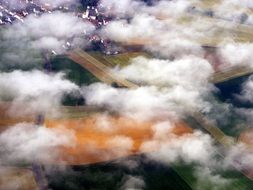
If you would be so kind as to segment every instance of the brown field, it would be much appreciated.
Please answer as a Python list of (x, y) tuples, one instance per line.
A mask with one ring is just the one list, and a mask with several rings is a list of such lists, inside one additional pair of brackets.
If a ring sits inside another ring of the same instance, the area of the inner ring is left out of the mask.
[(29, 169), (24, 168), (8, 167), (1, 167), (0, 172), (0, 189), (3, 190), (38, 190), (38, 189), (37, 185), (33, 176), (33, 172)]
[(238, 140), (239, 142), (243, 142), (244, 143), (250, 147), (253, 148), (253, 129), (251, 128), (249, 129), (248, 129), (242, 132), (239, 137)]
[[(70, 165), (74, 165), (87, 164), (101, 162), (112, 160), (130, 155), (143, 153), (141, 147), (144, 142), (149, 141), (153, 139), (154, 131), (153, 126), (157, 121), (140, 121), (124, 117), (121, 117), (113, 115), (109, 115), (105, 116), (98, 112), (87, 112), (90, 114), (85, 114), (85, 107), (78, 107), (72, 108), (64, 107), (66, 117), (56, 118), (46, 118), (45, 126), (49, 128), (63, 127), (69, 130), (61, 130), (67, 133), (71, 129), (77, 142), (73, 142), (73, 147), (59, 147), (56, 151), (60, 152), (59, 160), (63, 160)], [(34, 122), (36, 117), (34, 115), (23, 117), (12, 116), (8, 114), (10, 104), (6, 103), (7, 104), (2, 103), (0, 106), (0, 132), (12, 126), (21, 122)], [(187, 133), (191, 133), (193, 129), (182, 122), (178, 122), (167, 134), (174, 134), (179, 136)], [(73, 113), (79, 117), (71, 117)], [(152, 149), (148, 151), (156, 151)]]
[[(6, 129), (10, 126), (20, 123), (25, 122), (33, 122), (35, 117), (36, 116), (29, 115), (31, 116), (18, 116), (10, 114), (9, 111), (11, 104), (8, 102), (1, 102), (0, 105), (0, 132), (1, 132)], [(21, 107), (20, 109), (22, 109)]]
[[(64, 126), (65, 128), (73, 130), (75, 132), (76, 142), (75, 146), (72, 148), (61, 148), (61, 158), (69, 164), (72, 165), (87, 164), (99, 162), (103, 162), (135, 154), (143, 153), (140, 148), (142, 143), (152, 139), (154, 134), (152, 126), (154, 125), (154, 122), (150, 122), (138, 121), (132, 119), (121, 117), (108, 116), (105, 120), (101, 120), (99, 115), (95, 115), (91, 117), (76, 119), (47, 120), (45, 124), (50, 128), (54, 128), (60, 126)], [(167, 134), (172, 133), (179, 136), (188, 133), (192, 133), (192, 128), (188, 127), (185, 123), (177, 123), (173, 129)], [(149, 151), (155, 151), (154, 149)]]

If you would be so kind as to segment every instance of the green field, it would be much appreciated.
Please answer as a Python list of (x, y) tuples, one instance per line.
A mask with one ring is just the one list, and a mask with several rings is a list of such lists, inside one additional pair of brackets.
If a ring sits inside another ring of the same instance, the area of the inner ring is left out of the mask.
[[(192, 190), (173, 169), (168, 166), (163, 165), (159, 163), (151, 161), (146, 159), (144, 155), (139, 155), (132, 157), (105, 163), (101, 163), (92, 165), (84, 166), (73, 166), (65, 171), (56, 171), (52, 175), (57, 177), (50, 178), (50, 174), (48, 177), (49, 181), (49, 187), (55, 190), (78, 190), (82, 189), (89, 190), (116, 190), (123, 189), (122, 187), (126, 182), (129, 176), (134, 177), (141, 178), (145, 183), (144, 187), (138, 189), (150, 190)], [(131, 169), (127, 166), (121, 163), (123, 163), (130, 160), (139, 163), (137, 167)]]
[(52, 69), (54, 72), (58, 72), (61, 71), (65, 73), (66, 73), (67, 78), (74, 82), (75, 83), (80, 86), (83, 85), (88, 85), (95, 82), (98, 82), (98, 80), (89, 72), (81, 66), (66, 57), (62, 56), (56, 56), (56, 57), (52, 59)]
[[(204, 173), (202, 177), (201, 176), (201, 172), (198, 176), (194, 173), (196, 172), (194, 164), (190, 165), (182, 164), (173, 166), (174, 171), (194, 190), (215, 190), (248, 190), (253, 188), (253, 182), (238, 171), (234, 170), (223, 170), (217, 171), (217, 169), (212, 172), (213, 177), (209, 178)], [(224, 183), (220, 183), (221, 179), (226, 182)]]

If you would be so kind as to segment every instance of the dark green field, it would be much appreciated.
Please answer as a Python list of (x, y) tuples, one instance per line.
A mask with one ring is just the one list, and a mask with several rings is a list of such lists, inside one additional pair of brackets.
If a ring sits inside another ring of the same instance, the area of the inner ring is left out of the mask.
[(71, 80), (73, 82), (80, 86), (83, 85), (87, 85), (96, 82), (98, 82), (98, 79), (96, 78), (89, 72), (81, 66), (66, 57), (62, 56), (58, 56), (53, 59), (51, 63), (52, 65), (52, 69), (54, 72), (58, 72), (61, 71), (65, 73), (66, 73), (67, 78)]
[(130, 176), (140, 178), (144, 181), (145, 185), (144, 187), (140, 187), (146, 190), (193, 190), (172, 168), (149, 160), (143, 155), (130, 158), (126, 158), (125, 162), (130, 159), (133, 162), (137, 162), (138, 166), (130, 170), (129, 167), (123, 164), (124, 160), (106, 163), (97, 164), (85, 166), (74, 166), (64, 171), (56, 170), (52, 173), (53, 177), (48, 176), (50, 189), (59, 190), (117, 190), (121, 189), (124, 184)]

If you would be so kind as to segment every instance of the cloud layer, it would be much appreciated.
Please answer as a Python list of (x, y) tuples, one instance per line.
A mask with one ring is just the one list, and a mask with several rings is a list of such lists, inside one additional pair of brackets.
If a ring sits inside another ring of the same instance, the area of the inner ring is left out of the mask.
[[(0, 93), (0, 100), (4, 101), (11, 101), (10, 114), (18, 115), (35, 113), (44, 113), (48, 111), (57, 109), (61, 102), (62, 98), (64, 94), (74, 92), (79, 89), (75, 84), (65, 79), (63, 73), (53, 74), (47, 74), (41, 71), (36, 70), (30, 71), (22, 71), (16, 70), (16, 71), (5, 73), (0, 73), (0, 88), (2, 89)], [(23, 105), (21, 107), (22, 111), (18, 109), (19, 105)]]
[(91, 23), (85, 22), (75, 16), (71, 13), (54, 12), (52, 13), (45, 13), (40, 16), (30, 15), (26, 17), (23, 23), (17, 22), (3, 30), (2, 38), (1, 47), (4, 50), (1, 54), (1, 62), (3, 66), (11, 64), (16, 65), (24, 65), (28, 63), (32, 64), (40, 57), (42, 52), (47, 52), (54, 51), (60, 54), (66, 52), (70, 47), (85, 47), (89, 42), (85, 39), (86, 35), (90, 34), (94, 31), (95, 27)]
[(0, 134), (0, 141), (1, 145), (0, 150), (1, 154), (0, 159), (0, 164), (9, 164), (25, 162), (24, 163), (40, 162), (47, 163), (59, 161), (59, 148), (63, 146), (70, 147), (75, 145), (75, 137), (72, 131), (62, 128), (49, 129), (45, 127), (27, 123), (21, 123), (14, 126), (5, 131)]

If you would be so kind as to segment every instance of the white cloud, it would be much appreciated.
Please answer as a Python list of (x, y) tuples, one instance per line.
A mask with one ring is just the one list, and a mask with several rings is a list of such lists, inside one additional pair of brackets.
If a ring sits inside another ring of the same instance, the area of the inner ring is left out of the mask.
[(247, 137), (243, 137), (246, 139), (241, 138), (240, 140), (236, 145), (232, 146), (228, 149), (226, 151), (222, 167), (225, 169), (236, 169), (240, 171), (245, 175), (247, 175), (250, 177), (252, 177), (253, 166), (252, 149), (252, 145), (250, 141), (251, 141), (252, 135), (252, 131), (248, 132)]
[(219, 55), (224, 59), (224, 63), (223, 67), (236, 66), (248, 66), (252, 67), (253, 65), (252, 58), (253, 58), (252, 54), (253, 48), (253, 44), (251, 43), (228, 43), (226, 44), (221, 44), (219, 50)]
[[(252, 1), (248, 0), (224, 0), (222, 1), (216, 5), (214, 10), (216, 15), (221, 18), (225, 19), (239, 23), (240, 23), (242, 18), (243, 14), (246, 14), (248, 17), (246, 21), (246, 23), (250, 22), (248, 20), (250, 19), (251, 21), (252, 17), (252, 16), (249, 9), (253, 8), (253, 4)], [(235, 26), (236, 28), (236, 25)]]
[(1, 145), (0, 150), (1, 153), (0, 160), (2, 163), (11, 162), (17, 163), (22, 161), (29, 162), (51, 162), (60, 161), (59, 152), (59, 147), (63, 146), (70, 147), (75, 145), (75, 137), (73, 131), (68, 130), (63, 128), (58, 128), (50, 129), (43, 126), (39, 126), (27, 123), (21, 123), (11, 127), (0, 134), (0, 141)]
[(129, 89), (116, 89), (107, 85), (97, 83), (82, 88), (83, 95), (86, 100), (87, 105), (94, 105), (102, 107), (106, 107), (107, 109), (121, 114), (127, 116), (139, 119), (166, 118), (166, 117), (173, 118), (183, 117), (185, 113), (190, 113), (195, 110), (201, 110), (208, 111), (210, 106), (207, 102), (203, 101), (201, 92), (195, 91), (191, 91), (182, 87), (183, 86), (177, 86), (171, 89), (166, 89), (168, 88), (161, 89), (154, 87), (141, 87), (137, 89), (127, 90)]
[(166, 102), (166, 96), (161, 93), (154, 87), (142, 87), (134, 90), (122, 89), (116, 89), (107, 85), (98, 83), (97, 84), (93, 84), (89, 86), (82, 88), (82, 91), (88, 105), (105, 106), (109, 110), (121, 113), (121, 114), (140, 119), (145, 119), (158, 116), (161, 117), (165, 115), (170, 115), (171, 111), (167, 109)]
[(133, 18), (130, 23), (123, 19), (110, 22), (102, 31), (101, 34), (106, 36), (107, 37), (116, 41), (123, 42), (128, 42), (128, 41), (141, 39), (150, 40), (150, 38), (154, 37), (155, 33), (163, 29), (164, 25), (154, 17), (144, 14), (138, 14), (133, 17)]
[(146, 4), (136, 0), (123, 0), (119, 1), (115, 0), (101, 0), (100, 2), (100, 6), (104, 9), (105, 9), (107, 13), (113, 14), (119, 17), (132, 16), (136, 13), (140, 12), (155, 15), (157, 16), (176, 17), (180, 15), (185, 12), (186, 8), (191, 5), (193, 1), (192, 2), (185, 0), (174, 0), (168, 1), (164, 0), (157, 2), (152, 6), (147, 6)]
[(147, 84), (149, 86), (143, 86), (136, 89), (116, 89), (107, 85), (98, 83), (83, 87), (82, 91), (88, 105), (104, 106), (110, 110), (132, 117), (145, 119), (150, 118), (176, 117), (181, 116), (194, 110), (199, 110), (208, 111), (210, 104), (203, 100), (205, 96), (212, 91), (213, 87), (208, 81), (213, 71), (208, 62), (202, 59), (190, 57), (175, 61), (170, 61), (154, 59), (148, 59), (141, 57), (132, 60), (132, 64), (121, 69), (119, 68), (115, 69), (114, 72), (132, 81), (143, 84)]
[(222, 175), (216, 174), (210, 169), (206, 167), (198, 167), (194, 173), (197, 179), (197, 181), (195, 185), (195, 188), (198, 190), (208, 189), (215, 190), (221, 190), (228, 189), (230, 188), (233, 181), (232, 179), (228, 179), (223, 177)]
[[(12, 105), (9, 110), (11, 113), (16, 115), (21, 114), (26, 114), (36, 112), (41, 112), (43, 113), (52, 109), (57, 109), (61, 101), (61, 99), (65, 93), (70, 93), (78, 90), (78, 86), (71, 82), (65, 79), (63, 73), (53, 74), (47, 74), (37, 70), (29, 71), (21, 71), (17, 70), (12, 72), (6, 73), (0, 73), (0, 88), (2, 89), (0, 93), (0, 99), (4, 100), (8, 100), (12, 101)], [(20, 103), (24, 109), (18, 111), (16, 109)]]
[(253, 2), (250, 0), (233, 0), (227, 1), (229, 0), (224, 0), (224, 2), (228, 2), (237, 6), (251, 8), (253, 7)]
[(17, 22), (12, 25), (6, 27), (2, 32), (2, 36), (1, 47), (3, 50), (1, 53), (1, 57), (2, 67), (5, 65), (19, 65), (34, 64), (41, 56), (42, 51), (50, 51), (54, 50), (55, 52), (61, 54), (68, 50), (64, 47), (68, 41), (73, 47), (85, 47), (89, 42), (85, 40), (85, 36), (92, 33), (96, 28), (90, 23), (82, 20), (73, 14), (71, 13), (51, 12), (53, 13), (45, 13), (40, 16), (30, 15), (24, 19), (24, 23)]
[[(50, 7), (54, 8), (59, 6), (62, 5), (78, 4), (80, 2), (77, 0), (36, 0), (36, 5), (42, 5), (46, 4), (50, 5)], [(8, 0), (8, 4), (11, 8), (22, 9), (28, 6), (29, 4), (26, 3), (26, 1), (14, 0)]]
[(163, 18), (167, 18), (171, 17), (175, 18), (180, 17), (186, 12), (187, 8), (191, 6), (194, 1), (182, 0), (173, 0), (169, 1), (165, 0), (162, 0), (158, 2), (153, 6), (148, 6), (143, 8), (143, 12), (146, 12), (153, 15)]
[(120, 0), (122, 1), (114, 0), (101, 0), (100, 3), (100, 7), (104, 9), (105, 9), (106, 12), (111, 14), (115, 14), (118, 16), (122, 16), (131, 15), (135, 13), (142, 5), (143, 7), (143, 3), (133, 0)]
[(142, 177), (140, 176), (133, 176), (127, 175), (129, 176), (125, 176), (124, 179), (123, 177), (124, 183), (121, 187), (120, 190), (140, 190), (144, 189), (145, 185), (145, 183)]
[(77, 0), (39, 0), (39, 3), (42, 4), (48, 4), (52, 7), (56, 7), (60, 5), (68, 5), (73, 4), (77, 4), (80, 2)]
[[(93, 25), (87, 22), (81, 20), (71, 13), (52, 12), (54, 13), (46, 13), (40, 16), (36, 16), (32, 15), (28, 16), (24, 21), (24, 23), (16, 23), (8, 28), (4, 35), (4, 40), (16, 41), (19, 43), (26, 40), (29, 44), (21, 44), (24, 45), (31, 46), (36, 48), (43, 49), (47, 49), (48, 47), (47, 42), (55, 45), (57, 51), (63, 51), (62, 45), (64, 45), (64, 42), (71, 38), (75, 38), (79, 36), (83, 36), (86, 34), (90, 33), (95, 29)], [(19, 31), (18, 35), (15, 34)], [(83, 42), (85, 46), (85, 41), (83, 41)], [(45, 47), (43, 46), (45, 43)]]
[(165, 139), (161, 136), (155, 136), (155, 138), (142, 144), (142, 150), (145, 152), (151, 150), (157, 150), (153, 153), (149, 154), (150, 158), (168, 164), (175, 163), (179, 161), (183, 161), (187, 163), (194, 163), (207, 166), (211, 166), (214, 162), (213, 161), (216, 149), (215, 149), (213, 140), (210, 136), (199, 131), (195, 131), (194, 133), (190, 134), (186, 134), (181, 136), (177, 136), (172, 133)]
[(173, 61), (156, 59), (150, 59), (142, 57), (138, 57), (131, 60), (131, 64), (125, 67), (121, 68), (115, 68), (114, 71), (115, 74), (118, 74), (132, 81), (139, 83), (168, 87), (169, 88), (175, 86), (181, 86), (189, 90), (194, 89), (208, 88), (208, 84), (209, 78), (214, 72), (209, 62), (203, 59), (197, 57), (189, 56), (190, 57), (185, 57), (181, 59)]
[[(131, 60), (131, 64), (123, 68), (116, 68), (112, 71), (129, 80), (146, 85), (135, 89), (114, 88), (108, 85), (98, 83), (83, 87), (82, 92), (88, 105), (105, 107), (110, 111), (115, 112), (138, 119), (158, 119), (164, 121), (153, 126), (153, 139), (142, 144), (142, 151), (157, 150), (154, 154), (150, 154), (151, 158), (169, 164), (177, 162), (182, 160), (187, 163), (195, 163), (206, 166), (208, 168), (200, 169), (196, 173), (200, 185), (206, 177), (215, 185), (227, 185), (227, 181), (218, 175), (214, 175), (208, 167), (221, 166), (214, 157), (217, 153), (212, 138), (208, 135), (198, 131), (180, 136), (174, 135), (171, 131), (174, 126), (173, 121), (183, 117), (189, 113), (201, 110), (209, 111), (211, 104), (205, 101), (206, 96), (210, 95), (214, 87), (208, 82), (214, 71), (210, 64), (203, 57), (203, 50), (197, 40), (213, 32), (213, 24), (197, 20), (185, 26), (176, 20), (182, 16), (194, 1), (178, 0), (167, 1), (163, 0), (150, 7), (133, 0), (102, 0), (101, 5), (106, 7), (108, 12), (115, 13), (118, 18), (130, 17), (130, 19), (121, 19), (110, 22), (106, 27), (102, 29), (101, 34), (115, 41), (124, 43), (133, 40), (148, 40), (145, 49), (164, 59), (150, 59), (139, 57)], [(44, 14), (38, 17), (31, 15), (24, 19), (24, 23), (16, 23), (8, 27), (4, 34), (1, 47), (11, 50), (3, 55), (4, 61), (9, 65), (9, 59), (13, 62), (27, 59), (32, 54), (27, 49), (34, 49), (39, 52), (45, 50), (54, 50), (61, 54), (66, 50), (62, 47), (70, 38), (74, 46), (84, 46), (88, 43), (82, 37), (95, 30), (94, 26), (79, 19), (73, 14), (67, 13), (54, 12)], [(53, 74), (47, 75), (39, 71), (24, 72), (20, 71), (14, 71), (10, 73), (0, 73), (0, 98), (14, 98), (10, 112), (17, 114), (29, 113), (34, 111), (43, 112), (58, 106), (63, 93), (77, 91), (78, 87), (69, 81), (65, 80), (63, 74)], [(5, 160), (9, 158), (17, 160), (50, 160), (58, 156), (49, 154), (52, 149), (62, 145), (67, 146), (72, 145), (73, 141), (72, 131), (68, 137), (58, 129), (37, 128), (30, 124), (21, 124), (6, 131), (0, 135), (0, 141), (3, 145), (1, 151), (9, 153), (1, 155)], [(219, 55), (224, 59), (225, 65), (232, 66), (251, 65), (253, 47), (251, 43), (243, 44), (229, 43), (220, 45)], [(133, 139), (125, 136), (116, 136), (104, 143), (113, 149), (107, 151), (96, 150), (96, 145), (92, 145), (86, 149), (109, 159), (113, 155), (121, 156), (126, 155), (133, 147)], [(233, 20), (238, 20), (246, 7), (253, 7), (249, 1), (243, 0), (240, 9), (230, 8), (226, 10), (224, 4), (215, 8), (217, 14)], [(144, 187), (144, 181), (140, 178), (130, 177), (122, 187), (124, 189), (140, 189)], [(231, 148), (225, 157), (224, 166), (234, 163), (242, 148), (239, 146)], [(240, 98), (253, 102), (252, 89), (253, 85), (250, 79), (245, 85)], [(106, 118), (102, 118), (96, 122), (102, 132), (111, 132), (114, 127)], [(248, 152), (240, 162), (247, 166), (252, 163)], [(27, 108), (21, 111), (16, 109), (19, 103), (27, 103)], [(55, 6), (69, 1), (58, 1), (49, 1)], [(241, 1), (233, 0), (234, 5), (239, 6)], [(237, 26), (231, 23), (232, 27)], [(45, 0), (40, 2), (50, 2)]]
[(238, 95), (235, 96), (240, 100), (244, 102), (248, 102), (253, 103), (253, 78), (251, 75), (248, 80), (243, 83), (242, 86), (241, 93)]
[(175, 36), (170, 34), (163, 37), (159, 39), (156, 39), (160, 42), (156, 44), (146, 45), (146, 49), (154, 54), (165, 58), (172, 59), (178, 59), (186, 55), (194, 55), (202, 58), (204, 53), (202, 47), (197, 43), (189, 39), (180, 37), (177, 35)]
[[(186, 1), (161, 1), (158, 5), (149, 7), (145, 7), (141, 9), (129, 19), (124, 19), (116, 20), (112, 21), (102, 29), (101, 34), (102, 35), (109, 38), (114, 41), (128, 44), (135, 43), (143, 44), (146, 49), (151, 52), (159, 56), (162, 56), (166, 58), (179, 58), (185, 55), (190, 55), (192, 54), (203, 58), (203, 51), (201, 46), (198, 42), (199, 39), (206, 37), (207, 33), (212, 33), (210, 29), (214, 25), (207, 22), (204, 22), (200, 19), (195, 22), (189, 22), (189, 24), (180, 24), (175, 17), (182, 16), (182, 14), (189, 5)], [(164, 14), (165, 19), (159, 19), (159, 14)], [(161, 13), (163, 11), (169, 14)], [(177, 10), (178, 6), (181, 11)], [(186, 3), (187, 5), (181, 6)]]

